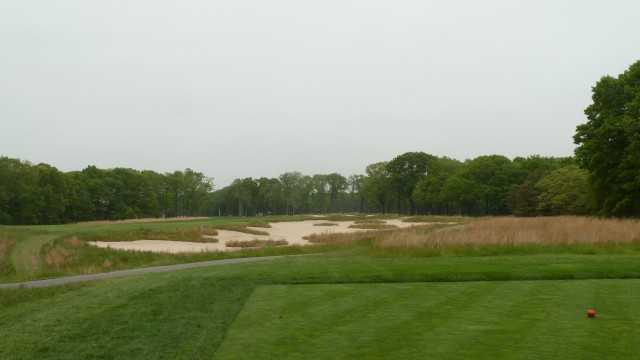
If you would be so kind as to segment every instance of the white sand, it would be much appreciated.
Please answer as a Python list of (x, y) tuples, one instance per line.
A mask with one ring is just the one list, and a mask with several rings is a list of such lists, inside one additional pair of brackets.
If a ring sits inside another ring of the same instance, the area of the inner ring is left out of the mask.
[[(143, 240), (116, 242), (89, 242), (89, 244), (99, 247), (126, 250), (179, 253), (192, 252), (227, 251), (239, 250), (236, 248), (226, 247), (226, 243), (230, 241), (248, 241), (256, 239), (267, 240), (285, 240), (291, 245), (310, 245), (308, 241), (302, 238), (311, 234), (334, 233), (348, 233), (368, 230), (348, 228), (355, 222), (351, 221), (334, 222), (323, 220), (311, 220), (309, 221), (287, 222), (278, 222), (270, 223), (271, 228), (252, 228), (257, 230), (266, 231), (270, 235), (255, 235), (232, 231), (218, 230), (218, 235), (213, 237), (218, 239), (218, 243), (199, 243), (161, 240)], [(417, 225), (413, 223), (405, 223), (398, 219), (386, 220), (386, 224), (395, 225), (401, 228)], [(315, 226), (314, 224), (329, 222), (338, 224), (334, 226)]]

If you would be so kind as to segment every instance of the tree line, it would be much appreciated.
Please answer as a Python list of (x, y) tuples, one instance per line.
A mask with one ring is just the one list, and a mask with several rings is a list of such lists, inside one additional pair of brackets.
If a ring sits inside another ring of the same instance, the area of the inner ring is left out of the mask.
[(388, 161), (372, 164), (366, 167), (365, 175), (353, 175), (346, 177), (336, 173), (328, 174), (304, 175), (298, 172), (287, 172), (276, 178), (252, 178), (236, 179), (232, 184), (214, 192), (205, 201), (204, 212), (211, 215), (253, 216), (275, 214), (358, 212), (416, 214), (485, 216), (513, 214), (520, 216), (575, 214), (589, 214), (594, 212), (593, 200), (588, 189), (588, 174), (576, 165), (574, 159), (533, 156), (511, 160), (501, 155), (482, 156), (463, 162), (445, 157), (439, 157), (421, 152), (408, 152)]
[(36, 165), (15, 158), (0, 157), (0, 224), (10, 225), (37, 224), (56, 224), (98, 220), (114, 220), (134, 218), (192, 216), (199, 214), (204, 197), (213, 190), (212, 179), (190, 169), (163, 174), (147, 170), (141, 171), (126, 168), (100, 169), (91, 165), (80, 171), (62, 172), (50, 165), (42, 163)]
[(548, 158), (536, 156), (511, 160), (501, 155), (482, 156), (463, 162), (445, 157), (439, 157), (421, 152), (408, 152), (392, 159), (367, 166), (364, 174), (356, 174), (346, 177), (338, 173), (307, 175), (296, 172), (287, 172), (276, 178), (236, 179), (230, 185), (214, 191), (212, 179), (190, 169), (162, 174), (147, 170), (142, 171), (125, 168), (101, 169), (91, 165), (81, 171), (63, 172), (48, 164), (34, 164), (16, 159), (0, 156), (0, 224), (54, 224), (96, 220), (111, 220), (152, 217), (201, 216), (244, 216), (343, 213), (351, 212), (482, 216), (511, 214), (525, 216), (593, 213), (595, 208), (588, 183), (588, 173), (577, 166), (573, 158)]

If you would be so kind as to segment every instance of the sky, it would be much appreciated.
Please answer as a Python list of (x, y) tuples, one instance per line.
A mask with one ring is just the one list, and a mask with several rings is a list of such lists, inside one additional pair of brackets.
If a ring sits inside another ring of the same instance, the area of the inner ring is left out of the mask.
[(231, 0), (226, 1), (166, 0), (0, 0), (0, 156), (47, 163), (65, 172), (80, 170), (91, 164), (101, 168), (124, 167), (163, 173), (190, 168), (214, 179), (215, 188), (222, 188), (237, 178), (275, 177), (294, 170), (306, 175), (336, 173), (344, 175), (363, 174), (368, 164), (389, 160), (410, 150), (462, 160), (493, 154), (513, 157), (534, 155), (564, 157), (573, 155), (575, 126), (585, 122), (584, 110), (591, 102), (591, 88), (604, 75), (616, 76), (640, 59), (640, 1), (552, 0), (528, 1), (502, 0), (381, 1)]

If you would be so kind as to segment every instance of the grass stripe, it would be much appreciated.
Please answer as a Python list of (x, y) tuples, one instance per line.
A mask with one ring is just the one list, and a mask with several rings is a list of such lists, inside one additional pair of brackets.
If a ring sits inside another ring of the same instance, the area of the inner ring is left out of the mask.
[[(278, 358), (283, 359), (378, 359), (464, 358), (485, 359), (592, 358), (633, 358), (640, 350), (635, 329), (640, 323), (640, 318), (630, 313), (636, 307), (629, 297), (630, 291), (636, 298), (640, 291), (640, 280), (582, 280), (578, 281), (481, 282), (456, 283), (370, 284), (261, 286), (254, 292), (230, 329), (227, 337), (215, 355), (220, 359)], [(599, 315), (594, 319), (587, 319), (586, 310), (591, 306), (598, 308)]]
[[(330, 347), (334, 358), (385, 358), (412, 358), (416, 355), (465, 358), (502, 349), (498, 356), (527, 358), (537, 346), (536, 354), (547, 354), (546, 358), (559, 358), (557, 350), (569, 345), (577, 359), (583, 354), (575, 349), (589, 347), (575, 339), (560, 340), (559, 334), (574, 334), (594, 338), (601, 348), (598, 353), (626, 354), (638, 350), (637, 331), (637, 303), (640, 299), (638, 280), (536, 281), (500, 281), (474, 282), (469, 280), (571, 279), (591, 276), (624, 278), (638, 275), (640, 257), (635, 255), (588, 256), (582, 255), (541, 255), (512, 257), (400, 259), (306, 257), (193, 269), (113, 279), (42, 289), (0, 289), (0, 359), (78, 358), (198, 359), (212, 357), (219, 346), (236, 337), (228, 330), (242, 309), (262, 314), (246, 323), (264, 324), (247, 333), (249, 337), (263, 333), (270, 335), (264, 342), (272, 345), (252, 354), (259, 358), (284, 351), (290, 358), (322, 353), (323, 348)], [(280, 289), (272, 298), (281, 302), (246, 301), (257, 286), (269, 298), (269, 288)], [(277, 309), (287, 316), (282, 319), (270, 317), (254, 308)], [(585, 310), (592, 306), (599, 312), (595, 322), (586, 322)], [(617, 334), (622, 331), (629, 335), (602, 339), (602, 334)], [(261, 345), (245, 342), (245, 350)], [(291, 339), (299, 339), (306, 344), (302, 347)], [(597, 324), (606, 326), (581, 329)], [(498, 305), (500, 310), (486, 311)]]

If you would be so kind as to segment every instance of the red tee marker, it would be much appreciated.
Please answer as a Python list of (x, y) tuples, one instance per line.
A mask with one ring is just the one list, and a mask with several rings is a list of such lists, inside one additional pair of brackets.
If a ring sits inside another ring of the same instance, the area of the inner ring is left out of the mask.
[(587, 311), (587, 316), (591, 318), (594, 318), (596, 315), (595, 311), (590, 309), (590, 310)]

